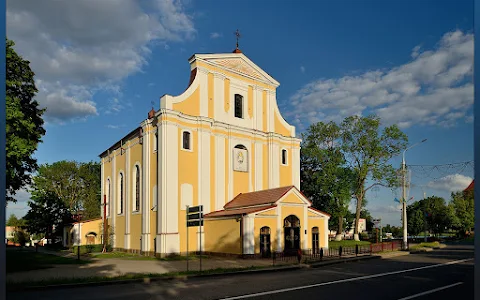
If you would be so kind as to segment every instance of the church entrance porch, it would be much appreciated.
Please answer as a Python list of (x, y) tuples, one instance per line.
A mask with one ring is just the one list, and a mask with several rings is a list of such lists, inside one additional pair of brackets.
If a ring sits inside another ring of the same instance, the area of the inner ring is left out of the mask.
[(284, 253), (293, 255), (297, 253), (298, 249), (300, 249), (300, 239), (301, 241), (300, 232), (300, 222), (299, 218), (294, 215), (290, 215), (284, 219)]

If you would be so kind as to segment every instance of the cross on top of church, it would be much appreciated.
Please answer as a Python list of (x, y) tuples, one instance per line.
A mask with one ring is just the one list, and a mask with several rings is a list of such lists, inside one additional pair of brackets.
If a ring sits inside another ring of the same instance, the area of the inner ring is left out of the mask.
[(234, 35), (236, 36), (236, 49), (232, 52), (237, 53), (241, 53), (240, 49), (238, 48), (239, 46), (239, 39), (241, 36), (241, 35), (238, 29), (237, 29), (235, 33), (234, 31)]

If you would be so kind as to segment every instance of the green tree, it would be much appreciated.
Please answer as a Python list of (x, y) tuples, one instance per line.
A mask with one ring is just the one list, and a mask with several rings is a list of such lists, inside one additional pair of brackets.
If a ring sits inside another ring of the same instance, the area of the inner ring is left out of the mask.
[[(381, 186), (393, 188), (398, 186), (398, 179), (395, 169), (389, 164), (389, 160), (400, 153), (400, 151), (406, 147), (408, 140), (407, 136), (395, 125), (384, 127), (380, 134), (380, 119), (375, 116), (353, 116), (345, 119), (341, 125), (342, 135), (341, 134), (342, 145), (342, 149), (347, 160), (355, 175), (354, 183), (354, 191), (353, 195), (356, 201), (356, 218), (354, 229), (354, 236), (355, 240), (359, 240), (358, 231), (358, 222), (362, 208), (362, 203), (367, 192), (374, 187)], [(368, 179), (369, 183), (367, 187), (366, 183)]]
[(45, 133), (43, 126), (44, 122), (42, 116), (45, 110), (39, 108), (39, 104), (34, 98), (37, 91), (34, 80), (34, 73), (29, 67), (30, 62), (25, 60), (14, 51), (14, 41), (6, 39), (6, 152), (6, 187), (7, 193), (6, 197), (7, 201), (16, 202), (14, 196), (19, 189), (31, 183), (31, 179), (30, 174), (36, 170), (38, 166), (36, 159), (32, 156)]
[(45, 234), (46, 237), (51, 237), (53, 233), (53, 227), (61, 227), (65, 224), (71, 223), (73, 220), (68, 208), (62, 200), (54, 193), (49, 191), (48, 192), (32, 191), (32, 201), (28, 202), (30, 208), (25, 217), (27, 229), (31, 234)]
[(445, 199), (436, 196), (432, 196), (422, 200), (420, 200), (424, 202), (424, 209), (426, 213), (426, 218), (428, 229), (435, 234), (440, 234), (445, 231), (445, 228), (451, 227), (453, 223), (452, 216), (449, 212), (446, 203)]
[(464, 234), (468, 231), (471, 231), (474, 226), (474, 201), (473, 192), (457, 192), (451, 194), (451, 200), (449, 204), (450, 213), (452, 217), (452, 224), (454, 228), (460, 231)]
[(407, 224), (409, 233), (413, 235), (417, 235), (425, 229), (425, 201), (421, 200), (413, 203), (407, 206)]
[(305, 195), (311, 199), (314, 207), (327, 211), (332, 215), (332, 219), (331, 226), (337, 229), (337, 240), (341, 240), (344, 226), (343, 222), (345, 217), (348, 213), (348, 206), (352, 193), (352, 183), (353, 175), (351, 169), (346, 166), (346, 162), (342, 152), (340, 140), (341, 133), (338, 125), (333, 122), (325, 123), (319, 122), (310, 126), (306, 133), (302, 134), (301, 161), (301, 170), (302, 190)]
[(68, 208), (71, 214), (75, 214), (82, 211), (85, 218), (94, 218), (100, 216), (100, 194), (101, 182), (100, 164), (95, 162), (84, 163), (80, 163), (73, 161), (59, 161), (52, 164), (42, 164), (39, 168), (36, 176), (34, 177), (33, 190), (44, 193), (50, 192), (56, 195)]

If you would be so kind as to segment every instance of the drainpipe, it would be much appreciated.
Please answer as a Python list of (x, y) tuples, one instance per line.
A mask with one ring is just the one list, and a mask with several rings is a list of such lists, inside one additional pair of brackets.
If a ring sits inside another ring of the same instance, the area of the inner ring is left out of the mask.
[(244, 255), (244, 238), (243, 221), (243, 214), (240, 218), (240, 234), (241, 244), (241, 248), (242, 258)]

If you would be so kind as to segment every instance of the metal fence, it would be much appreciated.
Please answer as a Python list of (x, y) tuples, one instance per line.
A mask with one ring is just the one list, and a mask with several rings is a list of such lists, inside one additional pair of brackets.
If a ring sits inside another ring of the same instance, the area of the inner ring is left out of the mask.
[(380, 252), (401, 250), (401, 241), (394, 241), (392, 242), (386, 242), (367, 245), (345, 246), (340, 246), (337, 248), (304, 249), (297, 252), (291, 252), (287, 253), (283, 252), (273, 252), (271, 257), (275, 266), (276, 263), (307, 262), (311, 262), (332, 259), (344, 258), (369, 255)]

